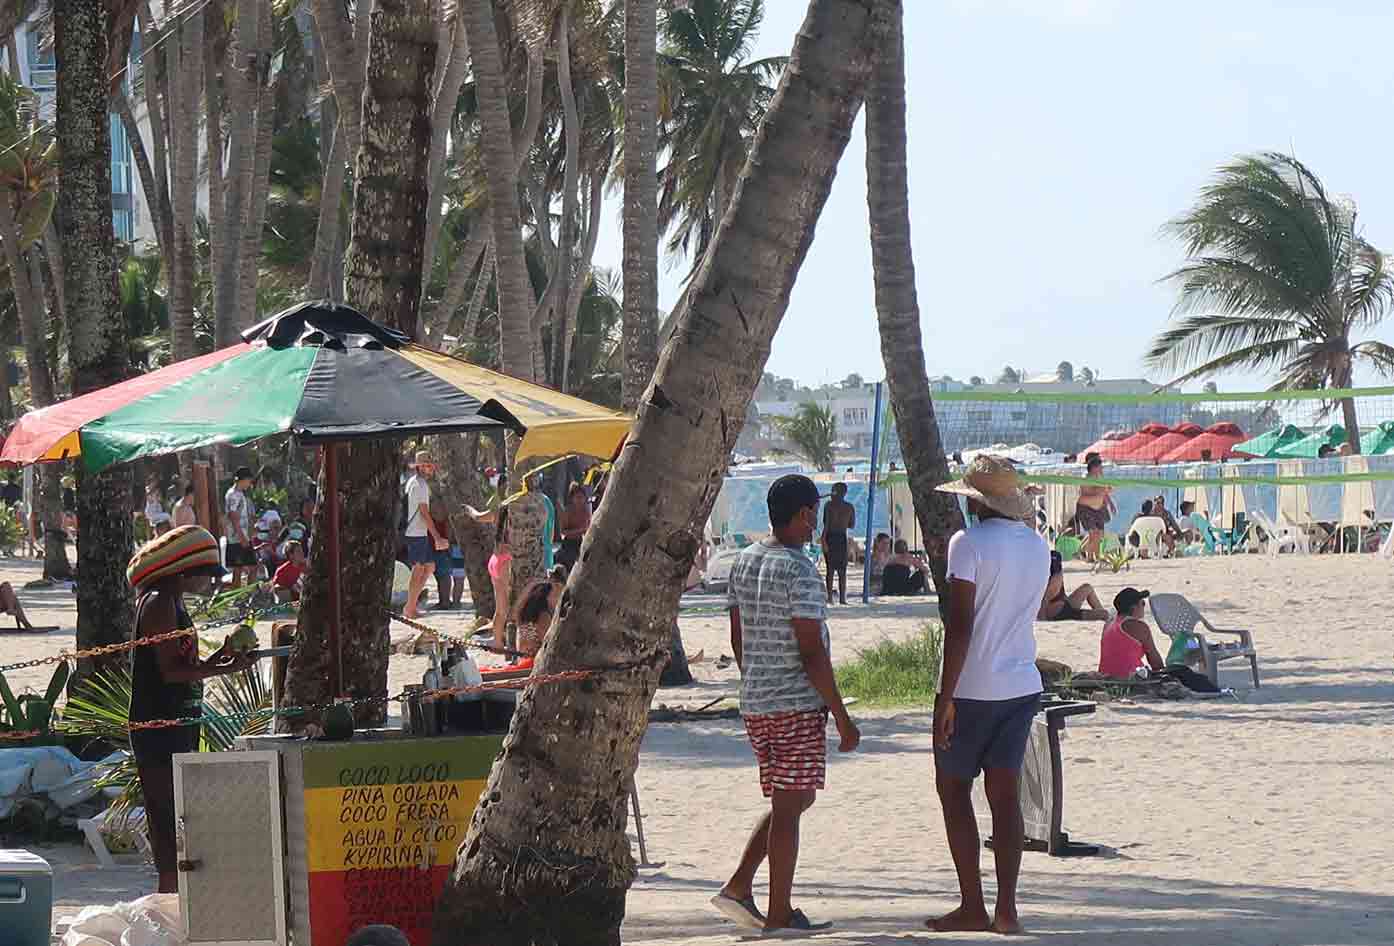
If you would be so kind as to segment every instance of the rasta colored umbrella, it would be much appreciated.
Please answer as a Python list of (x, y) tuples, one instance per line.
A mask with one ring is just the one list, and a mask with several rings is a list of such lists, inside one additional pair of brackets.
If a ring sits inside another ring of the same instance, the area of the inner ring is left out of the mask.
[[(242, 342), (25, 415), (19, 420), (0, 453), (0, 463), (21, 464), (77, 458), (93, 473), (118, 463), (218, 444), (242, 445), (271, 435), (288, 433), (309, 444), (324, 444), (328, 534), (326, 545), (331, 592), (330, 649), (338, 658), (339, 602), (337, 443), (359, 439), (509, 428), (524, 435), (519, 457), (555, 448), (569, 424), (582, 446), (613, 454), (630, 426), (626, 416), (546, 388), (497, 374), (415, 345), (402, 333), (373, 322), (354, 309), (325, 301), (293, 306), (244, 332)], [(334, 691), (339, 696), (336, 658)]]

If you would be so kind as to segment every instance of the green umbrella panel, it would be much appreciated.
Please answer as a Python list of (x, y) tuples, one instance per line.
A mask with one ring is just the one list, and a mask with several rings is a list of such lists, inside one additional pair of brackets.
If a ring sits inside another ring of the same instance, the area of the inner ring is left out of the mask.
[(1362, 455), (1382, 455), (1394, 451), (1394, 421), (1385, 421), (1362, 435), (1360, 442)]
[(1324, 430), (1316, 432), (1275, 451), (1272, 456), (1280, 458), (1297, 459), (1316, 459), (1323, 445), (1337, 448), (1346, 441), (1346, 430), (1340, 425), (1331, 425)]
[(1235, 446), (1232, 452), (1255, 458), (1268, 458), (1276, 456), (1281, 449), (1304, 439), (1308, 435), (1300, 428), (1290, 423), (1273, 429)]

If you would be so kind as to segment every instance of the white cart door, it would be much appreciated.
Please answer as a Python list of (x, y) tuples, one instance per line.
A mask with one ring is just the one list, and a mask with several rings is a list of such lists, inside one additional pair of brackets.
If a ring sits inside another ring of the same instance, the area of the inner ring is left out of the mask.
[(284, 946), (287, 942), (280, 762), (277, 752), (182, 753), (173, 757), (181, 914), (190, 946)]

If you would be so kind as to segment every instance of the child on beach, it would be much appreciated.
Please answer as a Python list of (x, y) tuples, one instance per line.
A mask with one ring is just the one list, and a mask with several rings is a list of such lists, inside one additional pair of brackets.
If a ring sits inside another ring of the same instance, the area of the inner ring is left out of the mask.
[[(761, 788), (772, 806), (754, 828), (737, 869), (711, 903), (734, 922), (751, 929), (808, 931), (829, 928), (831, 924), (815, 924), (790, 902), (798, 851), (800, 818), (824, 787), (826, 764), (826, 721), (831, 712), (840, 737), (839, 751), (855, 750), (861, 738), (837, 688), (830, 660), (824, 585), (814, 565), (802, 550), (816, 531), (821, 495), (808, 477), (792, 475), (779, 478), (766, 496), (773, 537), (742, 550), (730, 573), (728, 604), (733, 652), (742, 675), (741, 712), (758, 763)], [(755, 872), (769, 858), (769, 902), (764, 916), (756, 908), (751, 890)]]

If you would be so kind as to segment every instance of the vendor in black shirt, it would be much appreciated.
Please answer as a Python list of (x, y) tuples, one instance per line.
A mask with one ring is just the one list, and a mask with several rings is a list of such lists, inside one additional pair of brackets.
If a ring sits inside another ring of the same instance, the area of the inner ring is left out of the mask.
[[(182, 602), (182, 595), (208, 589), (210, 578), (223, 575), (217, 543), (208, 531), (198, 526), (182, 526), (146, 544), (132, 558), (126, 573), (137, 594), (134, 637), (151, 637), (194, 626)], [(129, 712), (130, 723), (202, 716), (202, 680), (238, 671), (250, 666), (251, 659), (232, 652), (226, 640), (222, 648), (205, 660), (198, 659), (198, 637), (189, 635), (132, 650), (132, 688)], [(160, 893), (178, 893), (172, 756), (176, 753), (198, 751), (199, 728), (198, 724), (132, 731), (129, 737), (143, 792), (147, 831), (158, 875)]]

